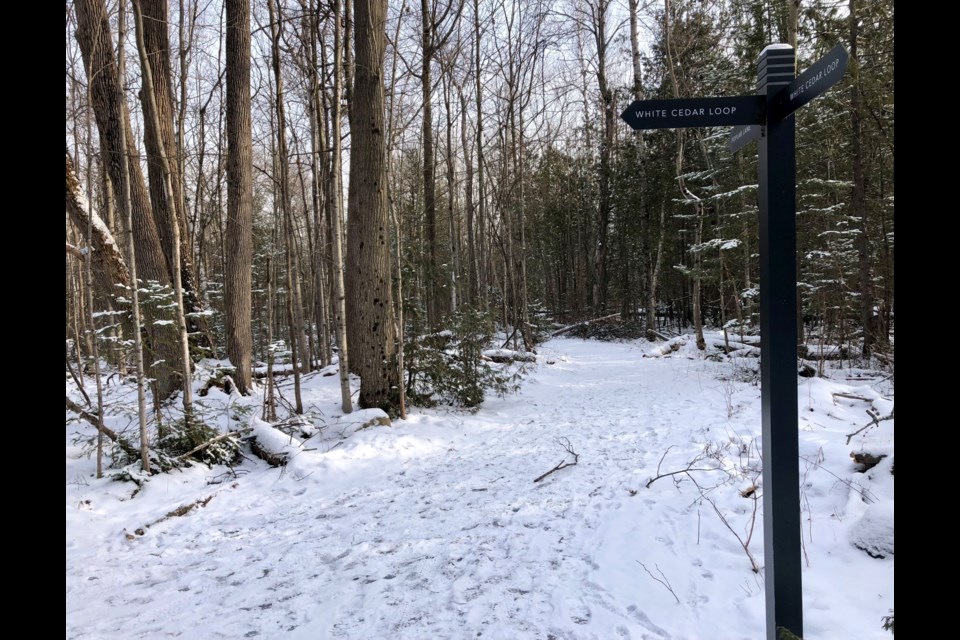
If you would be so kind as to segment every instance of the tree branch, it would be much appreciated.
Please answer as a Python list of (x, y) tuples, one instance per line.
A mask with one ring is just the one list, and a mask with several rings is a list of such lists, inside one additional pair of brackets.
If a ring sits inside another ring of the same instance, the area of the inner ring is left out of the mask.
[(573, 462), (568, 462), (564, 460), (559, 463), (553, 468), (544, 473), (535, 479), (533, 482), (536, 483), (542, 480), (551, 474), (564, 468), (578, 464), (579, 454), (572, 450), (572, 446), (568, 438), (563, 437), (558, 440), (568, 454), (572, 455), (574, 458)]

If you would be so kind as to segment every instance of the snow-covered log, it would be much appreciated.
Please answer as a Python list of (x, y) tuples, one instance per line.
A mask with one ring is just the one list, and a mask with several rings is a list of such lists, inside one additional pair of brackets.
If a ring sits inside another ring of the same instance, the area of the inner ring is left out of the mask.
[(536, 362), (536, 355), (532, 353), (520, 351), (516, 351), (507, 349), (489, 349), (483, 351), (482, 356), (486, 359), (498, 363), (509, 363), (517, 361), (526, 362)]
[(292, 456), (300, 452), (302, 446), (299, 440), (276, 429), (268, 423), (254, 417), (250, 422), (253, 438), (250, 445), (254, 454), (273, 466), (284, 466)]
[(676, 351), (687, 343), (687, 336), (677, 336), (660, 345), (653, 348), (647, 354), (652, 357), (662, 357)]

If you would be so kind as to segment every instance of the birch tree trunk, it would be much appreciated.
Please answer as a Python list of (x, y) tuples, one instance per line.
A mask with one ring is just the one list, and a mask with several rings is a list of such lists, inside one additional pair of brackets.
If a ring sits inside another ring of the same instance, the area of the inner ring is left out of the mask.
[(331, 165), (331, 186), (328, 198), (328, 210), (332, 239), (333, 269), (333, 313), (338, 352), (338, 369), (341, 392), (341, 408), (344, 413), (352, 412), (351, 392), (349, 379), (350, 361), (349, 357), (346, 320), (346, 302), (342, 239), (342, 212), (343, 206), (341, 130), (341, 111), (343, 70), (342, 51), (341, 0), (334, 0), (334, 80), (331, 121), (331, 141), (332, 146)]

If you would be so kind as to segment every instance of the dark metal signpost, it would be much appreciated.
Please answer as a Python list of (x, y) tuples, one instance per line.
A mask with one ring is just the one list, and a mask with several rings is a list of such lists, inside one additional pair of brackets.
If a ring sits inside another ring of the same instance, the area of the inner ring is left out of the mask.
[(778, 44), (765, 47), (758, 61), (758, 95), (691, 99), (635, 101), (620, 115), (633, 129), (645, 129), (741, 125), (730, 134), (729, 149), (734, 152), (759, 139), (760, 278), (761, 292), (761, 373), (763, 453), (764, 547), (767, 640), (781, 640), (781, 629), (802, 638), (801, 534), (798, 465), (796, 235), (796, 180), (794, 111), (826, 91), (843, 76), (849, 56), (840, 44), (798, 76), (794, 78), (795, 52), (790, 45)]

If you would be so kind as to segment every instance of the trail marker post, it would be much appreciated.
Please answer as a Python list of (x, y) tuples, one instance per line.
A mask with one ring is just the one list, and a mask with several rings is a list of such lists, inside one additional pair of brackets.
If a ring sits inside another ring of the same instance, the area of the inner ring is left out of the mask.
[(849, 57), (842, 45), (838, 45), (795, 78), (795, 51), (789, 44), (773, 44), (765, 48), (759, 56), (757, 95), (728, 97), (635, 101), (620, 115), (633, 129), (649, 129), (741, 125), (732, 131), (728, 145), (732, 153), (759, 139), (760, 297), (762, 421), (763, 448), (764, 558), (767, 640), (780, 640), (782, 629), (802, 638), (801, 526), (800, 522), (797, 381), (796, 167), (794, 111), (825, 92), (843, 76)]

